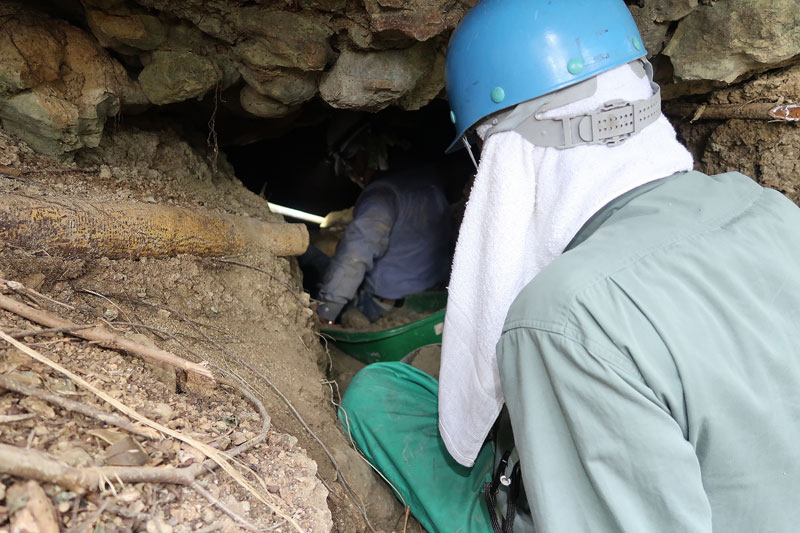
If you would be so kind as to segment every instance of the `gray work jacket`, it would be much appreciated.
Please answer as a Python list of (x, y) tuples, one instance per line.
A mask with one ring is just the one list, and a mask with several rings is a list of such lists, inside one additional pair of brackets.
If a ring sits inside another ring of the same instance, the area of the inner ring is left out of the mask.
[(498, 350), (501, 379), (530, 511), (522, 508), (516, 531), (563, 532), (788, 532), (800, 529), (800, 209), (784, 197), (735, 172), (714, 176), (689, 171), (641, 187), (613, 201), (587, 223), (564, 253), (523, 289), (509, 311)]

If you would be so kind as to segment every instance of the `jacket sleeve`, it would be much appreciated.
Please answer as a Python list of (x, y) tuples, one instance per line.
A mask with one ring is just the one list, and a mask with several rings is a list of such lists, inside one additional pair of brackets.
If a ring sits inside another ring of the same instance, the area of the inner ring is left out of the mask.
[(354, 221), (348, 225), (339, 243), (335, 254), (324, 276), (319, 295), (324, 304), (318, 308), (319, 315), (326, 320), (334, 320), (345, 306), (355, 295), (365, 276), (372, 268), (375, 260), (383, 255), (388, 248), (390, 234), (396, 217), (394, 195), (391, 191), (379, 188), (372, 191), (365, 190), (358, 201), (354, 213)]
[(653, 531), (712, 532), (710, 505), (702, 484), (700, 466), (694, 450), (669, 412), (643, 380), (631, 360), (618, 351), (605, 351), (605, 346), (585, 345), (561, 334), (522, 327), (505, 332), (498, 345), (498, 360), (503, 390), (511, 420), (516, 448), (520, 457), (523, 482), (537, 532), (636, 532)]

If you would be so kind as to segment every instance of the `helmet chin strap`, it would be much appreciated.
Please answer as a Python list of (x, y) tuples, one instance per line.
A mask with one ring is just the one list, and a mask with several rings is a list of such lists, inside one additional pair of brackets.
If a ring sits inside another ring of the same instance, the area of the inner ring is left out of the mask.
[(642, 58), (628, 63), (640, 77), (647, 76), (654, 93), (650, 98), (634, 101), (612, 100), (592, 112), (572, 114), (550, 119), (540, 118), (543, 113), (591, 96), (596, 92), (597, 81), (595, 77), (566, 88), (519, 104), (509, 111), (497, 115), (489, 119), (491, 126), (484, 135), (484, 140), (496, 133), (507, 131), (516, 131), (533, 145), (563, 149), (585, 144), (602, 144), (614, 146), (623, 142), (654, 122), (661, 114), (661, 95), (659, 86), (653, 82), (653, 68), (646, 59)]
[(478, 164), (476, 159), (471, 149), (471, 146), (468, 140), (466, 135), (461, 136), (461, 140), (465, 147), (474, 165), (476, 170), (478, 170)]

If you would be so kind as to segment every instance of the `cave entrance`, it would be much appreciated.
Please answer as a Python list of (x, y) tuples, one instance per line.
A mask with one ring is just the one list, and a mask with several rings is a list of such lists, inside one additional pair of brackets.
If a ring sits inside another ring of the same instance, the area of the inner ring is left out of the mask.
[(396, 170), (411, 164), (423, 162), (435, 168), (443, 184), (450, 202), (455, 203), (462, 199), (465, 185), (474, 173), (474, 167), (464, 151), (449, 155), (443, 152), (452, 140), (454, 129), (447, 119), (448, 109), (446, 102), (437, 100), (417, 111), (407, 111), (391, 108), (375, 113), (367, 113), (328, 109), (310, 109), (297, 118), (294, 126), (277, 135), (246, 144), (226, 145), (221, 146), (242, 182), (249, 190), (265, 197), (268, 201), (322, 216), (329, 212), (353, 206), (361, 189), (345, 176), (335, 172), (335, 158), (333, 153), (347, 136), (366, 122), (376, 125), (381, 132), (390, 134), (397, 143), (388, 150), (388, 170)]

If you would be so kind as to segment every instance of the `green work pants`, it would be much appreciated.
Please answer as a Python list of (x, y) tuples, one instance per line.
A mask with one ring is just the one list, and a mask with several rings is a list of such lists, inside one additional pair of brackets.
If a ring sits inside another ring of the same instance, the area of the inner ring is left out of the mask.
[(483, 497), (483, 483), (491, 480), (494, 463), (493, 445), (485, 444), (471, 469), (458, 464), (448, 453), (438, 431), (438, 382), (427, 374), (405, 363), (372, 363), (355, 376), (348, 388), (339, 413), (339, 418), (343, 426), (366, 457), (390, 482), (399, 498), (429, 532), (454, 532), (467, 533), (492, 531), (486, 504)]

